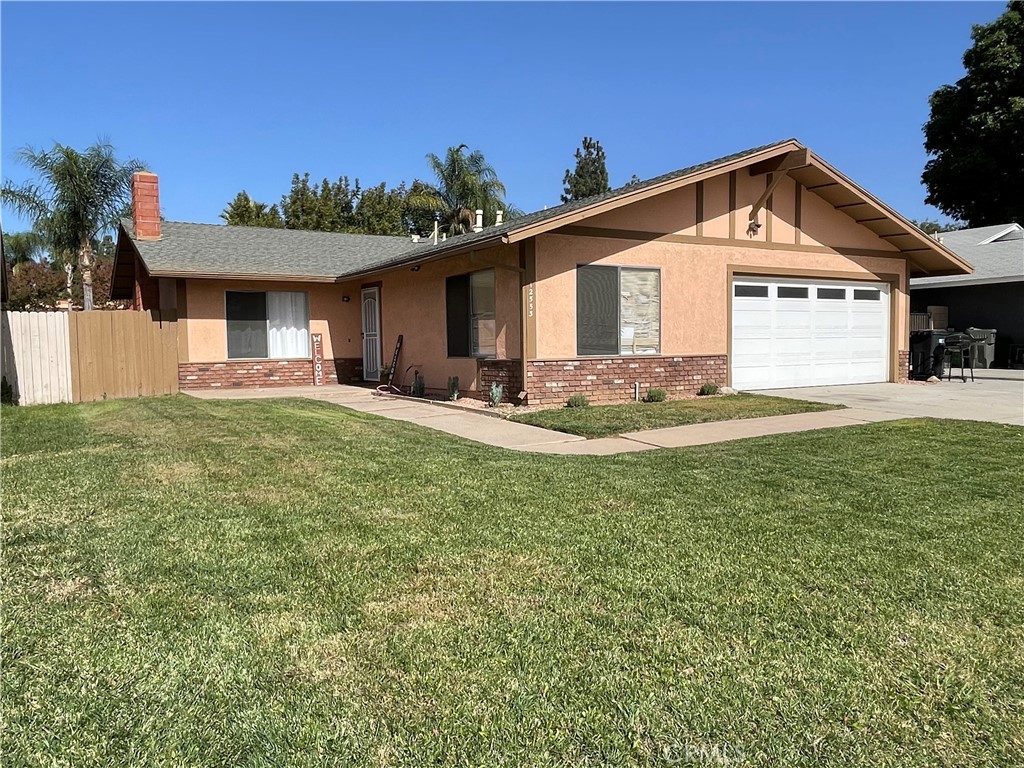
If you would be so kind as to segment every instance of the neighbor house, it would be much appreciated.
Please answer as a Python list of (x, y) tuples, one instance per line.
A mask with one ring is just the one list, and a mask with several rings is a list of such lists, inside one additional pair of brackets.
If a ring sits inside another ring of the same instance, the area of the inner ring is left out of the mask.
[(997, 330), (993, 362), (997, 366), (1024, 365), (1024, 227), (1015, 223), (941, 233), (937, 236), (943, 244), (973, 266), (974, 274), (914, 277), (911, 281), (911, 311), (923, 315), (934, 312), (939, 325), (962, 331), (970, 327)]
[(444, 391), (450, 376), (458, 376), (464, 394), (482, 396), (494, 381), (531, 403), (559, 403), (577, 391), (598, 402), (630, 399), (656, 386), (675, 394), (692, 393), (708, 380), (742, 389), (895, 381), (907, 376), (909, 328), (908, 281), (914, 276), (969, 275), (971, 266), (942, 243), (928, 236), (793, 139), (714, 160), (619, 189), (500, 223), (482, 222), (476, 231), (441, 241), (181, 223), (161, 220), (156, 175), (136, 175), (133, 216), (120, 227), (111, 296), (179, 319), (180, 386), (186, 388), (274, 386), (312, 383), (311, 335), (319, 335), (329, 377), (340, 382), (378, 382), (400, 334), (404, 340), (396, 376), (407, 386), (418, 369), (429, 391)]

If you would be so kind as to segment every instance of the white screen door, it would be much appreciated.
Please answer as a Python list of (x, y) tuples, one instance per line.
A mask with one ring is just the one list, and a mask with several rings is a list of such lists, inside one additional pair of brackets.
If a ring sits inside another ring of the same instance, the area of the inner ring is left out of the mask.
[(379, 381), (381, 353), (379, 299), (379, 287), (361, 289), (361, 316), (363, 363), (363, 379), (369, 381)]

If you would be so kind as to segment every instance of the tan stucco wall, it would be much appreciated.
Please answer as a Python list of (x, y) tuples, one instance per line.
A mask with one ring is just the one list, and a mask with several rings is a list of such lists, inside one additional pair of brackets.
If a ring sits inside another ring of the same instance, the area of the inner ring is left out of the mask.
[(334, 284), (313, 283), (224, 280), (186, 280), (186, 324), (188, 359), (181, 362), (222, 362), (227, 360), (227, 341), (225, 315), (225, 292), (230, 290), (279, 291), (302, 291), (308, 294), (310, 321), (310, 333), (323, 333), (325, 355), (329, 357), (361, 357), (359, 333), (360, 326), (358, 297), (349, 303), (342, 302), (340, 287)]
[(781, 267), (800, 270), (818, 276), (833, 272), (835, 277), (873, 279), (882, 274), (898, 274), (900, 288), (895, 295), (898, 338), (906, 339), (907, 303), (905, 260), (716, 245), (702, 245), (656, 241), (645, 243), (600, 237), (544, 235), (537, 239), (537, 269), (536, 298), (538, 359), (558, 359), (576, 356), (576, 267), (580, 263), (661, 268), (662, 313), (661, 328), (663, 355), (690, 355), (725, 354), (728, 342), (728, 303), (729, 267), (766, 271)]
[[(771, 242), (778, 244), (796, 244), (796, 182), (787, 176), (778, 184), (771, 198), (772, 211), (762, 210), (758, 217), (763, 226), (752, 239), (746, 235), (749, 209), (765, 189), (766, 175), (750, 176), (744, 169), (735, 173), (736, 207), (734, 213), (729, 210), (729, 175), (718, 176), (703, 183), (703, 218), (700, 235), (704, 237), (729, 239), (730, 232), (747, 243), (768, 242), (770, 218)], [(696, 185), (691, 185), (587, 219), (580, 224), (593, 227), (697, 236), (698, 232), (696, 213)], [(800, 245), (869, 249), (898, 253), (895, 247), (832, 206), (811, 191), (804, 189), (801, 194), (800, 217)], [(730, 231), (730, 217), (735, 224)]]
[(413, 273), (408, 267), (361, 280), (337, 284), (225, 280), (186, 280), (185, 330), (187, 337), (187, 356), (182, 362), (224, 362), (227, 358), (225, 313), (225, 292), (229, 290), (304, 291), (309, 295), (310, 333), (323, 333), (326, 357), (362, 358), (360, 299), (362, 286), (380, 286), (382, 363), (389, 364), (398, 334), (405, 335), (399, 367), (400, 376), (410, 364), (419, 367), (428, 388), (446, 389), (448, 376), (459, 376), (462, 389), (476, 389), (477, 364), (474, 358), (447, 358), (445, 295), (445, 277), (490, 268), (494, 262), (510, 269), (495, 268), (496, 342), (498, 359), (519, 359), (520, 351), (518, 247), (494, 248), (425, 265)]
[[(519, 359), (520, 351), (518, 247), (507, 246), (487, 249), (441, 261), (423, 264), (415, 273), (408, 267), (338, 286), (342, 293), (352, 296), (357, 304), (362, 286), (379, 285), (381, 297), (381, 326), (384, 362), (389, 363), (399, 334), (403, 335), (403, 350), (399, 366), (399, 378), (411, 364), (421, 371), (427, 388), (444, 390), (449, 376), (459, 376), (461, 389), (477, 389), (477, 364), (475, 358), (448, 358), (447, 349), (445, 277), (490, 268), (496, 263), (509, 268), (495, 268), (496, 358), (501, 359)], [(354, 332), (358, 343), (359, 319), (357, 314)], [(360, 347), (351, 356), (362, 357)]]

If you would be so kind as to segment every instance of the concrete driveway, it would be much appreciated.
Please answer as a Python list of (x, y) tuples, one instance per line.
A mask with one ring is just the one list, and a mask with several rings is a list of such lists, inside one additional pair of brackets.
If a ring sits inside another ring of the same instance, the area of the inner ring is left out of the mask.
[(887, 383), (763, 390), (759, 394), (845, 405), (851, 408), (895, 414), (906, 417), (930, 417), (993, 422), (1024, 426), (1024, 370), (1012, 370), (988, 369), (975, 371), (975, 381), (962, 382), (955, 374), (951, 382), (944, 379), (939, 383), (910, 382), (903, 384)]

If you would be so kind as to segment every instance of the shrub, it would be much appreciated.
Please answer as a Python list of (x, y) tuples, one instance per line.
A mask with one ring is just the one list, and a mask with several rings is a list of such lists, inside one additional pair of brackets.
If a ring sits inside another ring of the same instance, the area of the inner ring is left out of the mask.
[(714, 395), (718, 393), (720, 388), (718, 384), (714, 382), (705, 382), (700, 388), (698, 394), (704, 396)]
[(459, 376), (453, 376), (448, 378), (448, 396), (450, 401), (456, 401), (459, 397)]
[(643, 399), (644, 402), (651, 403), (655, 403), (664, 402), (667, 398), (666, 391), (661, 388), (650, 388)]
[[(0, 381), (0, 403), (9, 405), (14, 403), (14, 395), (13, 388), (4, 375)], [(4, 268), (1, 265), (0, 268)]]
[(424, 379), (420, 372), (416, 370), (414, 377), (414, 382), (412, 388), (412, 396), (423, 398), (425, 394), (425, 384)]
[(497, 382), (493, 382), (490, 387), (489, 400), (489, 404), (491, 407), (495, 407), (501, 404), (504, 394), (504, 389), (503, 385)]
[(569, 397), (566, 403), (566, 407), (571, 408), (576, 408), (587, 407), (589, 404), (588, 398), (584, 395), (577, 392)]

